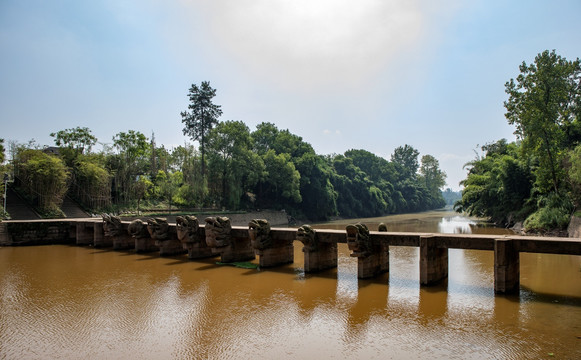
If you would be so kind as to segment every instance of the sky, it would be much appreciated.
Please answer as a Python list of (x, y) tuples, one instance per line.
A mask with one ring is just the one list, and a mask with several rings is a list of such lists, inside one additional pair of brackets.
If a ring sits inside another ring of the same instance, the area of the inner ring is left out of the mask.
[(111, 144), (115, 133), (137, 130), (169, 148), (192, 141), (183, 134), (180, 112), (187, 109), (189, 87), (207, 80), (218, 93), (213, 102), (222, 106), (222, 120), (242, 120), (253, 131), (259, 123), (270, 122), (303, 138), (320, 154), (340, 154), (350, 149), (365, 149), (389, 160), (395, 148), (409, 143), (423, 155), (433, 155), (447, 174), (447, 186), (457, 191), (466, 175), (463, 165), (476, 157), (482, 145), (502, 139), (515, 140), (514, 131), (504, 116), (505, 82), (518, 76), (521, 62), (531, 63), (539, 52), (553, 50), (570, 61), (581, 56), (581, 0), (524, 1), (486, 0), (172, 0), (0, 0), (0, 138), (24, 144), (33, 139), (40, 145), (55, 145), (50, 133), (79, 126), (89, 128), (102, 144)]

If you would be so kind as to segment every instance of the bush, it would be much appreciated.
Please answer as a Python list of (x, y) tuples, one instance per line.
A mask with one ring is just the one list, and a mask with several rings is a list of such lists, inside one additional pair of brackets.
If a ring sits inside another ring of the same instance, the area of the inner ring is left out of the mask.
[(569, 223), (572, 211), (574, 210), (573, 205), (567, 196), (557, 193), (551, 193), (545, 196), (541, 196), (538, 202), (538, 209), (525, 220), (524, 225), (526, 230), (540, 231), (554, 229), (565, 229)]

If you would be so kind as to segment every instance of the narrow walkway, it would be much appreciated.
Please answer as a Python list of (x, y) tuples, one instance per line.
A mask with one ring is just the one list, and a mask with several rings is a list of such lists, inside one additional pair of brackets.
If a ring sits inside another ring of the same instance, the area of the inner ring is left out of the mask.
[(61, 208), (67, 218), (85, 218), (90, 217), (76, 202), (67, 196), (65, 196)]
[(36, 212), (31, 208), (29, 206), (24, 199), (23, 199), (15, 192), (10, 188), (7, 189), (6, 210), (10, 215), (12, 220), (31, 220), (40, 218)]

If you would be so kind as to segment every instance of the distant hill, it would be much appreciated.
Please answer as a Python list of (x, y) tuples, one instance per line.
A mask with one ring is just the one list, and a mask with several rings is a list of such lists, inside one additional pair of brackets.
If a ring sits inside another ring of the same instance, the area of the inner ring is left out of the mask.
[(462, 196), (460, 191), (457, 192), (453, 191), (449, 188), (445, 189), (447, 190), (442, 191), (442, 195), (446, 203), (446, 205), (454, 205), (455, 202), (461, 199)]

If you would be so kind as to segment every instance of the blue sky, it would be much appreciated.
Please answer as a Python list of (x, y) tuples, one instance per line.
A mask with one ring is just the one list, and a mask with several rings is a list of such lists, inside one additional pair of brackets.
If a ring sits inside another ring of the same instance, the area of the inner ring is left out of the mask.
[(462, 165), (474, 158), (477, 146), (503, 138), (514, 140), (513, 130), (504, 117), (504, 83), (518, 75), (518, 64), (532, 62), (537, 54), (549, 48), (570, 60), (581, 56), (581, 0), (532, 1), (388, 0), (165, 0), (50, 0), (1, 0), (0, 13), (0, 138), (25, 143), (34, 138), (40, 145), (52, 145), (51, 132), (78, 126), (89, 127), (101, 143), (111, 143), (115, 133), (135, 129), (169, 147), (184, 144), (180, 112), (188, 107), (187, 91), (191, 84), (208, 80), (217, 91), (216, 103), (223, 106), (222, 120), (242, 120), (253, 130), (260, 122), (271, 122), (304, 138), (319, 154), (341, 153), (350, 149), (365, 149), (389, 159), (394, 148), (407, 144), (436, 157), (448, 177), (448, 186), (457, 189), (465, 174)]

